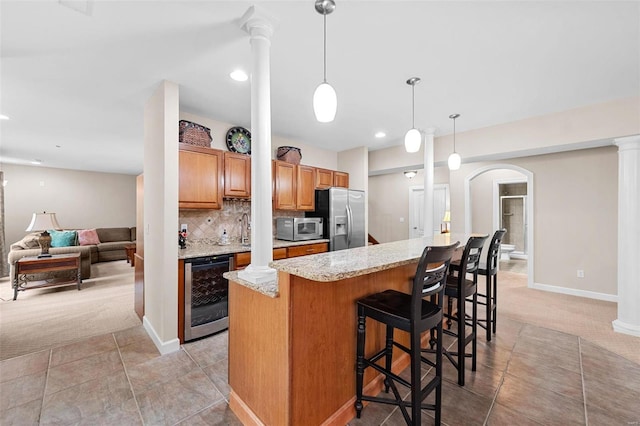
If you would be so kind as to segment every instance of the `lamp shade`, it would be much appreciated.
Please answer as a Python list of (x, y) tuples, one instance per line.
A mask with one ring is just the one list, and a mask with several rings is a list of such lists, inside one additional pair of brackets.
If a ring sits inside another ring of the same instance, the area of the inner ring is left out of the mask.
[(448, 161), (448, 166), (450, 170), (458, 170), (460, 167), (461, 163), (461, 159), (460, 155), (455, 152), (449, 156)]
[(406, 151), (409, 153), (414, 153), (419, 151), (421, 142), (421, 136), (420, 131), (412, 127), (405, 135), (404, 142)]
[(317, 120), (324, 123), (333, 121), (337, 111), (337, 96), (335, 91), (331, 85), (323, 81), (315, 90), (313, 98), (313, 106), (315, 115)]
[(48, 213), (44, 212), (42, 213), (34, 213), (32, 217), (31, 221), (25, 232), (39, 231), (45, 231), (49, 229), (61, 229), (61, 227), (57, 221), (55, 213)]

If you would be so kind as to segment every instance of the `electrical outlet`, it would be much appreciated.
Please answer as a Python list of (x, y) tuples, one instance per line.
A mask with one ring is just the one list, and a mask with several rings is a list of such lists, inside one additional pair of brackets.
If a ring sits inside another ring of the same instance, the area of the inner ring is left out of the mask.
[(180, 229), (181, 232), (185, 232), (189, 229), (188, 228), (187, 224), (181, 224)]
[(584, 270), (578, 269), (577, 272), (577, 277), (580, 278), (584, 278)]

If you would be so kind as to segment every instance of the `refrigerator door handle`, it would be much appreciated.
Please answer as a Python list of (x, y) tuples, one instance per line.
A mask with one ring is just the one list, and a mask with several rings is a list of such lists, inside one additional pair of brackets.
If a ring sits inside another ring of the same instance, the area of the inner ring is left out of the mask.
[(347, 248), (349, 248), (351, 244), (351, 240), (353, 224), (353, 218), (351, 209), (349, 205), (348, 204), (346, 208), (347, 214)]

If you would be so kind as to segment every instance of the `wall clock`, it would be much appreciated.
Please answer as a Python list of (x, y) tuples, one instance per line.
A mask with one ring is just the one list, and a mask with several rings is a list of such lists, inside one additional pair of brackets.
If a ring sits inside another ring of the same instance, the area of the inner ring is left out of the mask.
[(226, 145), (230, 151), (250, 155), (251, 153), (251, 135), (250, 131), (243, 127), (234, 127), (229, 129), (226, 135)]

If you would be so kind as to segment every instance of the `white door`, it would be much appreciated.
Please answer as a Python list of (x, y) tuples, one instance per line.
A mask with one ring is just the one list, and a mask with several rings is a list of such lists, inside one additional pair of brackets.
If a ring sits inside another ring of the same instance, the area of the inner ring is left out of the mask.
[[(409, 190), (409, 238), (416, 238), (424, 236), (425, 232), (424, 219), (424, 191), (423, 186), (412, 186)], [(445, 212), (449, 207), (449, 189), (447, 184), (434, 184), (433, 221), (431, 225), (431, 235), (440, 232), (440, 225), (444, 216)]]
[(413, 186), (408, 190), (410, 191), (409, 202), (409, 238), (416, 238), (424, 236), (424, 191), (423, 186)]

